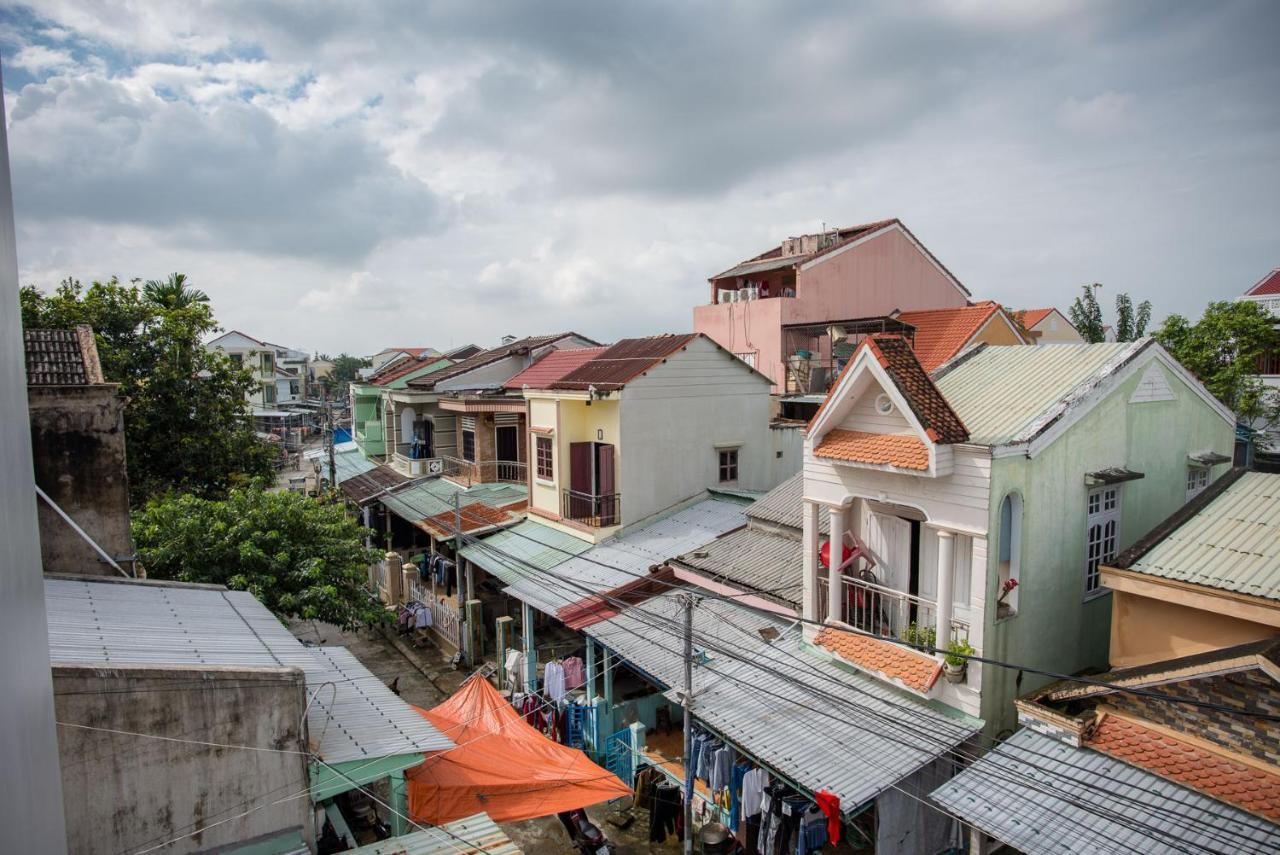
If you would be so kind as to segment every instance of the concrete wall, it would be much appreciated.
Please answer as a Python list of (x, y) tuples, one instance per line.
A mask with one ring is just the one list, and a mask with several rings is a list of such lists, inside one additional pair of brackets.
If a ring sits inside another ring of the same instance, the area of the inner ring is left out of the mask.
[[(132, 562), (123, 560), (135, 554), (131, 536), (123, 412), (125, 403), (115, 384), (75, 387), (30, 387), (28, 395), (36, 483), (96, 542), (127, 571), (132, 571)], [(118, 575), (52, 508), (42, 501), (38, 504), (43, 565), (46, 572), (109, 575)]]
[(770, 426), (769, 384), (739, 360), (721, 350), (706, 338), (698, 338), (626, 386), (621, 395), (621, 439), (623, 448), (619, 482), (623, 496), (623, 524), (632, 524), (719, 484), (718, 450), (732, 447), (738, 448), (739, 477), (735, 483), (723, 485), (752, 490), (767, 490), (773, 487), (775, 452)]
[[(141, 849), (202, 828), (208, 829), (164, 848), (165, 853), (197, 852), (294, 829), (308, 843), (313, 839), (312, 805), (308, 796), (271, 802), (308, 791), (309, 783), (306, 757), (300, 754), (218, 748), (62, 726), (58, 738), (69, 850), (80, 855), (108, 855)], [(189, 668), (156, 666), (109, 668), (58, 665), (53, 671), (57, 718), (60, 722), (189, 740), (306, 751), (306, 737), (300, 726), (307, 701), (303, 673), (296, 669)], [(220, 825), (212, 825), (260, 804), (264, 808)]]
[[(52, 855), (66, 852), (48, 648), (48, 638), (32, 464), (30, 428), (26, 415), (27, 397), (18, 291), (18, 278), (6, 127), (0, 122), (0, 449), (0, 611), (0, 679), (5, 688), (5, 700), (0, 705), (0, 766), (6, 781), (0, 804), (0, 822), (6, 849)], [(0, 84), (0, 109), (3, 105), (3, 88)]]
[[(1023, 510), (1018, 614), (996, 621), (994, 608), (987, 610), (986, 656), (1071, 674), (1087, 667), (1107, 668), (1112, 596), (1106, 593), (1084, 600), (1086, 473), (1120, 465), (1145, 474), (1143, 478), (1123, 484), (1118, 550), (1124, 550), (1185, 502), (1188, 453), (1210, 450), (1231, 456), (1235, 428), (1170, 370), (1162, 368), (1177, 400), (1128, 403), (1155, 351), (1128, 368), (1121, 381), (1070, 430), (1030, 459), (1023, 455), (998, 457), (992, 461), (989, 527), (994, 537), (998, 535), (1000, 504), (1006, 494), (1016, 491), (1022, 496)], [(1016, 670), (986, 668), (982, 713), (991, 734), (1013, 727), (1016, 720), (1011, 700), (1050, 681), (1027, 673), (1018, 687)], [(986, 589), (993, 598), (998, 588), (998, 550), (992, 549), (988, 559)]]
[(1050, 313), (1030, 330), (1038, 334), (1035, 343), (1042, 344), (1069, 343), (1084, 343), (1083, 339), (1066, 318), (1055, 311)]
[(1182, 604), (1121, 591), (1113, 591), (1110, 648), (1110, 662), (1113, 668), (1126, 668), (1188, 656), (1272, 637), (1280, 636), (1280, 627), (1253, 622), (1231, 613), (1231, 603), (1221, 602), (1221, 611), (1209, 611)]
[(694, 330), (705, 334), (733, 353), (758, 352), (756, 367), (772, 380), (775, 394), (785, 389), (785, 376), (782, 325), (797, 323), (812, 323), (887, 315), (895, 309), (906, 311), (964, 306), (968, 299), (927, 255), (919, 250), (901, 229), (892, 229), (853, 247), (825, 256), (797, 274), (797, 290), (795, 298), (780, 297), (741, 302), (697, 306), (694, 310)]

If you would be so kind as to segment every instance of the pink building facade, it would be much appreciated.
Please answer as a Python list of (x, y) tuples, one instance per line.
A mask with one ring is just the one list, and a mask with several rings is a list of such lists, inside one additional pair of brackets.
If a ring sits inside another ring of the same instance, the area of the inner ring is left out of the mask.
[(703, 333), (768, 376), (777, 395), (826, 392), (805, 381), (810, 375), (832, 377), (835, 366), (831, 347), (845, 336), (819, 336), (811, 346), (786, 328), (887, 318), (896, 312), (966, 306), (970, 293), (898, 220), (887, 221), (784, 240), (781, 245), (710, 279), (710, 303), (694, 308), (694, 331)]

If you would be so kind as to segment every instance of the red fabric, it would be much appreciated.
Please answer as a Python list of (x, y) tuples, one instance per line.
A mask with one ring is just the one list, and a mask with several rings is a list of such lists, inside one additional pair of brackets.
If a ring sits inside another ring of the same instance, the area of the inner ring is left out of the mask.
[(417, 710), (458, 746), (452, 749), (427, 754), (423, 763), (406, 771), (409, 811), (412, 821), (440, 825), (480, 813), (487, 813), (496, 822), (515, 822), (581, 808), (632, 794), (630, 788), (614, 775), (591, 762), (583, 752), (554, 742), (533, 728), (483, 677), (473, 676), (448, 700), (431, 710)]
[(815, 801), (818, 807), (828, 817), (828, 836), (831, 844), (838, 844), (840, 840), (841, 829), (840, 810), (840, 799), (836, 795), (824, 790), (820, 790), (815, 795)]
[[(823, 567), (830, 567), (830, 541), (823, 543), (820, 549), (820, 560)], [(850, 559), (854, 554), (852, 548), (845, 544), (843, 552), (842, 564)]]

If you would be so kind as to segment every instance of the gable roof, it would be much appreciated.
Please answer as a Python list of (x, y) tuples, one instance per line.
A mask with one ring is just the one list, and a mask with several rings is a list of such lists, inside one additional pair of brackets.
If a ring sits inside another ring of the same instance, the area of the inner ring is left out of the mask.
[(1245, 296), (1267, 296), (1280, 294), (1280, 267), (1273, 270), (1247, 291)]
[(534, 389), (547, 388), (552, 384), (607, 350), (605, 346), (552, 351), (506, 382), (505, 389), (518, 390), (527, 386)]
[(432, 353), (425, 352), (417, 356), (412, 356), (396, 360), (379, 369), (364, 382), (378, 386), (385, 386), (397, 380), (422, 369), (427, 368), (433, 371), (439, 370), (454, 364), (447, 358)]
[(391, 353), (402, 353), (410, 357), (419, 357), (425, 354), (434, 354), (438, 353), (435, 349), (428, 347), (389, 347), (381, 350), (373, 356)]
[(1115, 566), (1128, 571), (1280, 601), (1280, 475), (1233, 469), (1159, 526), (1150, 535), (1118, 557)]
[(526, 337), (483, 351), (454, 364), (447, 368), (429, 375), (409, 381), (408, 386), (417, 389), (432, 389), (440, 382), (493, 363), (528, 349), (535, 349), (571, 337), (575, 337), (588, 342), (593, 341), (571, 331), (556, 334)]
[(79, 325), (74, 329), (27, 329), (23, 333), (25, 366), (28, 386), (85, 386), (105, 383), (100, 364), (94, 334), (89, 325)]
[(890, 335), (875, 335), (864, 341), (864, 346), (871, 350), (905, 398), (922, 426), (935, 443), (963, 443), (969, 439), (969, 432), (964, 422), (957, 414), (923, 368), (908, 342), (901, 337)]
[(859, 241), (891, 228), (900, 229), (911, 242), (967, 297), (971, 293), (914, 235), (897, 217), (833, 230), (837, 236), (833, 244), (813, 252), (791, 256), (783, 256), (781, 246), (777, 245), (754, 257), (709, 278), (709, 281), (805, 265), (831, 254), (842, 250)]
[(914, 350), (918, 359), (925, 371), (931, 372), (963, 350), (983, 327), (997, 315), (1005, 316), (1009, 327), (1022, 339), (1022, 335), (1000, 305), (992, 300), (966, 306), (899, 313), (897, 319), (915, 327)]
[(937, 387), (970, 430), (972, 442), (984, 445), (1000, 445), (1030, 439), (1042, 431), (1055, 409), (1064, 409), (1071, 400), (1130, 362), (1154, 342), (1146, 339), (1131, 343), (1065, 344), (1009, 346), (980, 345), (941, 367), (933, 376)]
[(223, 339), (233, 335), (237, 335), (258, 345), (264, 347), (273, 347), (265, 342), (254, 337), (237, 330), (229, 330), (224, 333), (209, 341), (205, 347), (211, 347), (215, 345)]
[(616, 391), (621, 389), (630, 381), (691, 342), (699, 334), (691, 333), (682, 335), (670, 334), (621, 340), (609, 347), (589, 361), (579, 366), (551, 384), (550, 388), (560, 390), (588, 390), (591, 386), (601, 391)]
[(1049, 315), (1059, 310), (1053, 307), (1044, 308), (1020, 310), (1014, 314), (1021, 314), (1024, 326), (1028, 329), (1032, 329)]

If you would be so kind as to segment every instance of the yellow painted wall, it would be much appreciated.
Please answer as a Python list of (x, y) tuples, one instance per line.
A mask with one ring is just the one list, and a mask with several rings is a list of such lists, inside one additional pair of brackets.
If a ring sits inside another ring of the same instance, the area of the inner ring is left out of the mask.
[(1222, 611), (1214, 612), (1122, 591), (1113, 591), (1110, 661), (1112, 668), (1130, 667), (1187, 656), (1280, 635), (1280, 629), (1245, 620), (1230, 614), (1230, 604), (1224, 600)]
[[(529, 428), (551, 428), (555, 430), (554, 481), (550, 483), (536, 477), (536, 453), (532, 430), (530, 434), (529, 459), (535, 473), (531, 501), (534, 508), (559, 515), (561, 490), (569, 486), (569, 450), (571, 442), (609, 442), (617, 448), (616, 455), (620, 455), (621, 446), (619, 408), (618, 401), (594, 401), (588, 406), (586, 401), (530, 397)], [(615, 457), (615, 474), (618, 492), (622, 491), (620, 462)]]
[(973, 339), (974, 343), (982, 342), (992, 345), (1019, 345), (1025, 343), (1002, 316), (996, 315), (983, 327)]

